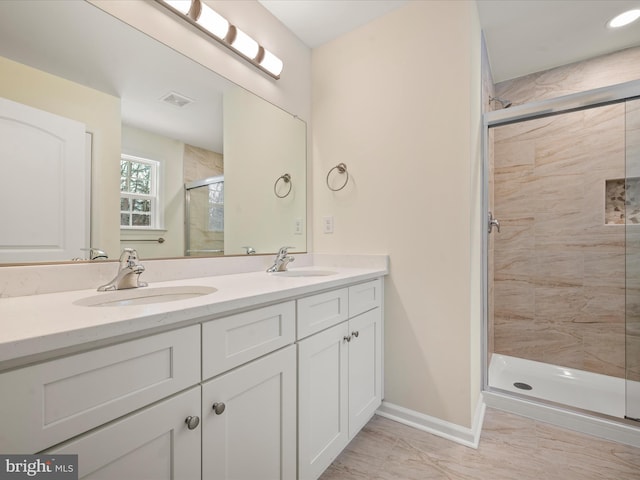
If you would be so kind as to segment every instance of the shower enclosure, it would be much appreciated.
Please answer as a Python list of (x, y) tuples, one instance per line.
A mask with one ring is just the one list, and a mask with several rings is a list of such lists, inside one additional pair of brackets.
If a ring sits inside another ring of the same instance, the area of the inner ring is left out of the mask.
[(224, 254), (224, 176), (220, 175), (195, 181), (185, 184), (185, 256), (216, 256)]
[(485, 391), (550, 407), (618, 421), (640, 429), (640, 424), (628, 419), (640, 419), (640, 98), (640, 81), (485, 113), (485, 202), (488, 228), (485, 233)]

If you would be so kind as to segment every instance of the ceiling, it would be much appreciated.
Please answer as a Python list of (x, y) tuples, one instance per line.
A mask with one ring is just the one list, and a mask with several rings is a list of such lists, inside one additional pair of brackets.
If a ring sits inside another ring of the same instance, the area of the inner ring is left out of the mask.
[[(640, 45), (640, 22), (615, 30), (608, 29), (605, 24), (617, 14), (632, 8), (640, 8), (640, 0), (477, 0), (480, 21), (485, 37), (494, 81), (498, 82), (634, 46)], [(266, 8), (312, 49), (372, 20), (406, 4), (408, 0), (258, 0)]]

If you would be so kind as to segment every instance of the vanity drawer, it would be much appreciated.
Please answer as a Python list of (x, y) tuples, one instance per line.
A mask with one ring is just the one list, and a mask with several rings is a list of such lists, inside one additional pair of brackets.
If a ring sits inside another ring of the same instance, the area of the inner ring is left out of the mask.
[(202, 379), (210, 378), (294, 342), (295, 338), (295, 301), (291, 301), (270, 306), (204, 323), (202, 327)]
[(200, 382), (200, 325), (185, 328), (58, 359), (0, 374), (0, 390), (2, 397), (0, 404), (0, 451), (4, 453), (35, 453), (181, 390)]
[(297, 301), (297, 338), (300, 339), (340, 323), (348, 318), (348, 288), (342, 289), (302, 298)]
[(349, 317), (352, 317), (381, 306), (382, 300), (382, 279), (376, 279), (376, 280), (356, 285), (349, 287)]

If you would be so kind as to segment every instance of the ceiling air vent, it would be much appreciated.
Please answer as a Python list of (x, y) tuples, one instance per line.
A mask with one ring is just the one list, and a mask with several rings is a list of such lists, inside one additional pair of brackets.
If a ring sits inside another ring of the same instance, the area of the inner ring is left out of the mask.
[(162, 101), (172, 105), (180, 108), (184, 107), (189, 104), (195, 101), (183, 95), (179, 94), (175, 92), (170, 92), (159, 99)]

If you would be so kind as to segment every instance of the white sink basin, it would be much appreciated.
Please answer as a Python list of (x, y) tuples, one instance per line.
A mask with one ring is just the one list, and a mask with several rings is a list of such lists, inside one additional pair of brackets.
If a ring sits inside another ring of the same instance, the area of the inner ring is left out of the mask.
[(177, 286), (173, 287), (163, 287), (151, 288), (145, 287), (107, 292), (78, 300), (72, 303), (79, 306), (100, 307), (107, 307), (126, 306), (143, 305), (168, 302), (188, 299), (210, 294), (216, 292), (216, 288), (204, 286)]
[(326, 270), (287, 270), (289, 271), (278, 272), (274, 272), (271, 274), (277, 276), (292, 277), (310, 277), (325, 276), (334, 275), (338, 272)]

